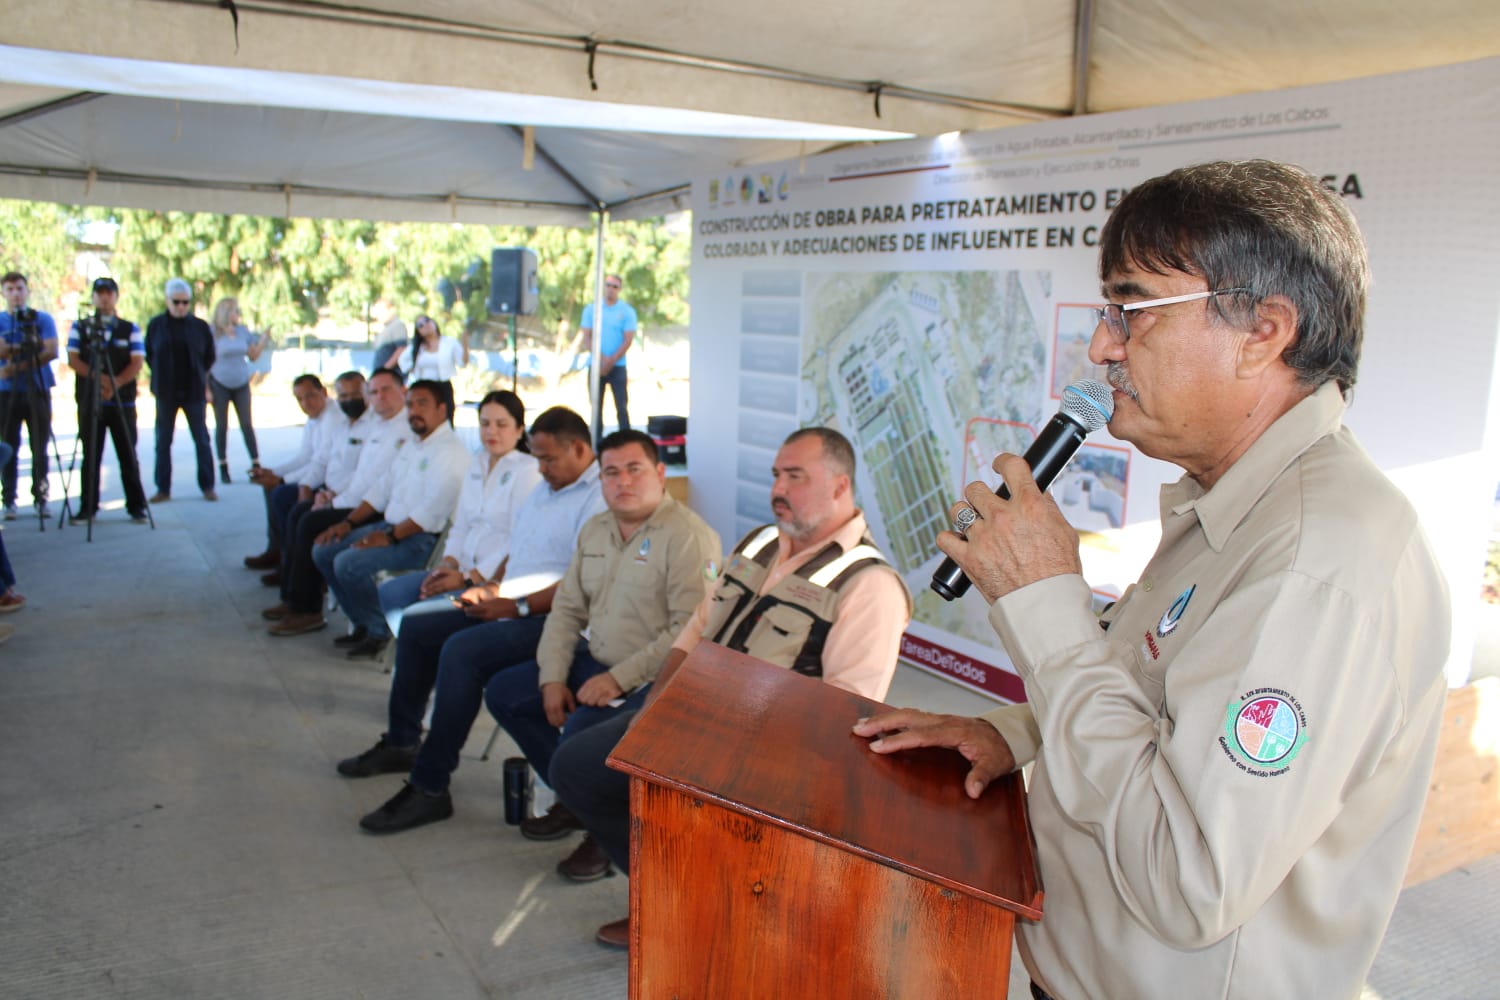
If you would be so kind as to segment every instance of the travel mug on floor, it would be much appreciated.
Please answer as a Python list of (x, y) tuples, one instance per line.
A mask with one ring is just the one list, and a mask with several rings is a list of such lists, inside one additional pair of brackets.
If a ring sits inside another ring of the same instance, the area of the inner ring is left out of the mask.
[(503, 761), (504, 812), (505, 822), (510, 825), (517, 825), (529, 817), (532, 794), (532, 779), (528, 760), (523, 757), (511, 757)]

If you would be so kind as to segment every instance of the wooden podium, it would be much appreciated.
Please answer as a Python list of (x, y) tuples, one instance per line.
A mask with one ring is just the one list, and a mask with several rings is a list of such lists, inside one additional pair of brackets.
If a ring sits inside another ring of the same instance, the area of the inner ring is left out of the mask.
[(882, 757), (849, 728), (882, 705), (710, 643), (701, 643), (617, 747), (609, 764), (631, 775), (630, 996), (639, 999), (722, 1000), (729, 998), (956, 998), (1005, 996), (1015, 916), (1040, 919), (1041, 897), (1019, 775), (996, 781), (977, 802), (962, 792), (968, 763), (951, 750), (924, 750)]

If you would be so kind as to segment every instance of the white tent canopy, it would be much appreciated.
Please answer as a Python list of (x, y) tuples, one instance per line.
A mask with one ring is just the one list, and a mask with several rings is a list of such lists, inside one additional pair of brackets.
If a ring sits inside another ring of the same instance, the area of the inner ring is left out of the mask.
[(848, 142), (1002, 126), (1043, 117), (1175, 102), (1461, 61), (1500, 53), (1500, 5), (1480, 0), (1437, 0), (1417, 7), (1372, 1), (1316, 5), (1278, 0), (1252, 5), (1197, 5), (1176, 0), (931, 0), (924, 4), (871, 0), (852, 8), (770, 0), (755, 5), (580, 2), (550, 5), (486, 0), (381, 0), (357, 6), (277, 0), (205, 0), (56, 0), (11, 6), (0, 19), (0, 195), (67, 202), (236, 212), (475, 222), (585, 223), (591, 211), (646, 215), (674, 205), (691, 175), (725, 166), (792, 157)]

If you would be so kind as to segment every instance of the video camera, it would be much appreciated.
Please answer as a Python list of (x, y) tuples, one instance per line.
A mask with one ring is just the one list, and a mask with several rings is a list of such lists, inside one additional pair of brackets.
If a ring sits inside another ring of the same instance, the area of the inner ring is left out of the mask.
[(36, 310), (28, 308), (22, 308), (12, 312), (12, 330), (20, 334), (20, 339), (13, 347), (13, 354), (22, 359), (39, 355), (42, 348), (42, 340)]
[(80, 316), (76, 324), (79, 335), (79, 353), (87, 357), (99, 356), (107, 347), (114, 324), (113, 319), (95, 314), (91, 316)]

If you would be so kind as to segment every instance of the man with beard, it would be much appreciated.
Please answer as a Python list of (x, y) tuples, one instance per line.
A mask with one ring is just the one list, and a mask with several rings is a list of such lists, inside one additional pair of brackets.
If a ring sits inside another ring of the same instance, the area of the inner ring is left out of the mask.
[(449, 382), (422, 380), (413, 383), (406, 393), (407, 421), (415, 439), (403, 443), (389, 472), (391, 486), (382, 514), (336, 540), (314, 546), (313, 559), (348, 619), (365, 638), (345, 650), (351, 659), (379, 655), (392, 636), (379, 604), (376, 574), (381, 571), (419, 570), (426, 565), (439, 536), (453, 515), (469, 461), (468, 451), (453, 429), (454, 392)]
[[(715, 642), (875, 700), (883, 699), (894, 674), (901, 637), (910, 618), (911, 602), (906, 587), (868, 536), (865, 518), (854, 502), (855, 455), (848, 441), (835, 430), (816, 427), (797, 430), (781, 445), (772, 468), (771, 508), (777, 523), (752, 530), (735, 548), (722, 575), (673, 642), (645, 704), (656, 698), (699, 641)], [(522, 823), (523, 834), (534, 839), (550, 839), (585, 828), (610, 861), (629, 872), (629, 777), (604, 763), (637, 714), (631, 710), (562, 742), (552, 759), (549, 779), (560, 800), (548, 814)], [(602, 926), (595, 937), (602, 944), (620, 949), (629, 946), (628, 918)], [(581, 850), (559, 864), (559, 873), (576, 881), (594, 876)]]

